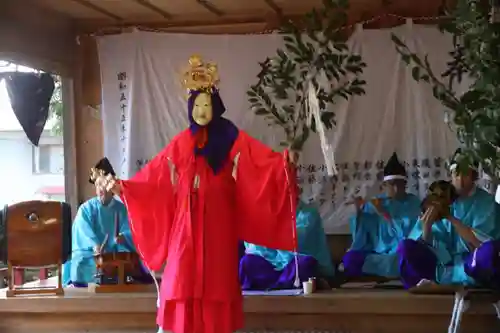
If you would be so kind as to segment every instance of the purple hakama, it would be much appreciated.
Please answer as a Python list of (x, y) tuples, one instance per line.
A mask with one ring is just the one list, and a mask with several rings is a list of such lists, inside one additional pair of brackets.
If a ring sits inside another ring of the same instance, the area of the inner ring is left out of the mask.
[(468, 257), (465, 261), (464, 265), (465, 273), (474, 279), (483, 286), (497, 290), (500, 290), (500, 240), (494, 240), (485, 242), (471, 254)]
[[(241, 259), (239, 269), (240, 282), (243, 290), (260, 290), (283, 289), (290, 289), (295, 288), (294, 284), (296, 271), (295, 264), (295, 259), (291, 260), (282, 270), (277, 270), (271, 263), (261, 256), (250, 254), (245, 254)], [(301, 282), (307, 281), (310, 277), (316, 277), (317, 263), (316, 259), (311, 256), (307, 256), (299, 255), (298, 259), (299, 277)]]
[(399, 258), (399, 268), (402, 282), (405, 289), (409, 289), (417, 285), (420, 281), (424, 279), (432, 281), (436, 280), (437, 257), (430, 246), (421, 240), (404, 239), (406, 240), (401, 241), (398, 247), (397, 251)]
[(342, 260), (343, 265), (344, 269), (344, 274), (349, 278), (356, 278), (360, 277), (364, 275), (363, 268), (366, 258), (369, 252), (360, 250), (351, 250), (346, 252)]
[[(406, 239), (401, 242), (398, 248), (399, 261), (401, 278), (404, 286), (407, 289), (414, 287), (423, 279), (434, 281), (441, 279), (437, 275), (438, 259), (430, 245), (421, 240), (417, 240)], [(467, 276), (475, 280), (475, 283), (480, 286), (500, 290), (500, 239), (493, 241), (487, 241), (471, 253), (465, 254), (462, 267), (454, 267), (450, 269), (464, 270)]]

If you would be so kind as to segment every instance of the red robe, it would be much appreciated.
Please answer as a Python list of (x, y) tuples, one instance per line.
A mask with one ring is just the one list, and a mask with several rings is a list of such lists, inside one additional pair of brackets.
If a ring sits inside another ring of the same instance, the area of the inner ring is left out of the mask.
[[(204, 158), (194, 154), (195, 140), (188, 129), (181, 133), (143, 169), (130, 180), (122, 181), (122, 198), (128, 209), (134, 242), (145, 263), (153, 270), (160, 270), (165, 262), (167, 263), (163, 273), (157, 322), (162, 329), (179, 333), (230, 333), (243, 327), (243, 301), (238, 275), (238, 241), (242, 240), (272, 248), (293, 251), (297, 249), (296, 240), (295, 217), (297, 194), (295, 170), (288, 165), (286, 157), (273, 151), (241, 130), (224, 167), (215, 175)], [(232, 175), (236, 163), (236, 173)]]

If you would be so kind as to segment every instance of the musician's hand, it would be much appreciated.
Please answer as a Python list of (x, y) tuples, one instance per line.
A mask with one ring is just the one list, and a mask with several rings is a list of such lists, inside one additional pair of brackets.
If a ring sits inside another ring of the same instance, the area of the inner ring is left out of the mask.
[(119, 233), (117, 237), (115, 237), (115, 243), (118, 244), (123, 244), (125, 240), (125, 236), (124, 238), (123, 234)]
[(382, 215), (386, 212), (385, 211), (383, 207), (381, 199), (375, 198), (370, 201), (378, 214), (381, 215)]
[(376, 213), (385, 219), (389, 221), (391, 221), (391, 218), (389, 214), (383, 206), (382, 202), (383, 201), (378, 198), (375, 198), (370, 201), (375, 209)]
[(98, 255), (101, 254), (101, 245), (95, 245), (93, 249), (94, 255)]
[(439, 207), (433, 204), (430, 204), (424, 213), (421, 218), (422, 223), (425, 225), (431, 225), (438, 220), (439, 216)]
[(356, 196), (358, 197), (354, 197), (352, 201), (349, 203), (353, 204), (358, 212), (362, 209), (365, 203), (365, 201), (362, 197)]
[(451, 206), (446, 205), (445, 207), (444, 203), (439, 203), (439, 207), (438, 205), (440, 216), (441, 218), (449, 220), (451, 223), (451, 221), (454, 217), (451, 212), (450, 207)]

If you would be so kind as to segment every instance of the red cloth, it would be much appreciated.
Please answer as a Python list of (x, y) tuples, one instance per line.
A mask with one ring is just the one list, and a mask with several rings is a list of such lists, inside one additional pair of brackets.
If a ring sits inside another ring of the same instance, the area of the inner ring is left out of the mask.
[[(230, 323), (218, 329), (220, 333), (228, 333), (241, 328), (243, 315), (241, 291), (238, 278), (238, 241), (242, 240), (273, 248), (292, 251), (297, 248), (295, 217), (297, 197), (296, 171), (289, 167), (283, 155), (275, 152), (241, 131), (233, 146), (229, 160), (216, 176), (203, 158), (193, 155), (195, 140), (188, 129), (178, 135), (166, 148), (131, 180), (122, 181), (122, 198), (129, 212), (133, 239), (145, 263), (153, 270), (158, 270), (167, 262), (163, 275), (160, 296), (160, 306), (157, 323), (165, 330), (170, 330), (176, 333), (204, 333), (196, 328), (205, 327), (207, 333), (211, 331), (208, 323)], [(235, 158), (237, 162), (236, 182), (232, 176)]]

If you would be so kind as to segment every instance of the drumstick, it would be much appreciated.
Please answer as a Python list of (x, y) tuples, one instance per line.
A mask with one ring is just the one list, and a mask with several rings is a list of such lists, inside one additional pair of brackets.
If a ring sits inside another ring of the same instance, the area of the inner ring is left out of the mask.
[(100, 253), (102, 253), (105, 246), (108, 240), (109, 236), (109, 234), (106, 234), (103, 242), (100, 249)]
[(114, 246), (115, 248), (115, 252), (117, 252), (117, 246), (116, 241), (118, 240), (119, 234), (119, 217), (117, 212), (115, 212), (114, 226), (115, 232), (115, 242)]

